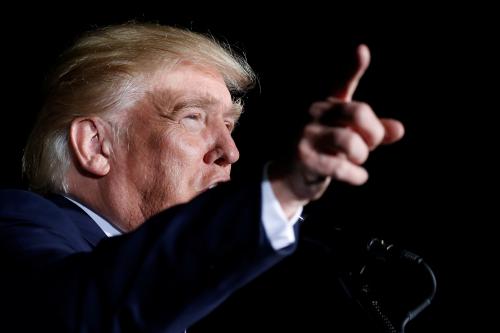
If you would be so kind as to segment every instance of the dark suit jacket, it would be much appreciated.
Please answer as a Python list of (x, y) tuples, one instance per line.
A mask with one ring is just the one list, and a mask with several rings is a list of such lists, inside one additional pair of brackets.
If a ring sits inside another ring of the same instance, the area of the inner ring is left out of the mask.
[(45, 198), (30, 192), (14, 190), (0, 191), (0, 261), (1, 265), (0, 290), (0, 332), (181, 332), (212, 310), (235, 290), (274, 264), (294, 249), (290, 247), (277, 252), (272, 249), (260, 221), (260, 185), (257, 181), (253, 186), (242, 188), (224, 185), (207, 192), (187, 204), (174, 207), (150, 219), (134, 232), (108, 239), (95, 223), (78, 207), (63, 197), (55, 195)]

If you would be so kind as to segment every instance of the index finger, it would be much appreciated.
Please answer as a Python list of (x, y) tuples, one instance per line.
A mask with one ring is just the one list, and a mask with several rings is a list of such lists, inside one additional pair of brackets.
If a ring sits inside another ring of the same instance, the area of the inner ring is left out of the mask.
[(355, 69), (350, 76), (345, 84), (338, 90), (333, 92), (332, 96), (341, 100), (345, 102), (350, 102), (361, 78), (368, 67), (370, 62), (370, 53), (369, 48), (364, 44), (362, 44), (357, 47), (356, 54), (356, 65)]

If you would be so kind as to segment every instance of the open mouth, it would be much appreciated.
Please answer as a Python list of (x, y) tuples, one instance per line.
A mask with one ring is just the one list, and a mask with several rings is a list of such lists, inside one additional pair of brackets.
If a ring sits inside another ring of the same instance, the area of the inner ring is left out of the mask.
[(214, 188), (219, 185), (218, 181), (217, 183), (215, 183), (211, 185), (209, 185), (207, 189), (211, 189)]

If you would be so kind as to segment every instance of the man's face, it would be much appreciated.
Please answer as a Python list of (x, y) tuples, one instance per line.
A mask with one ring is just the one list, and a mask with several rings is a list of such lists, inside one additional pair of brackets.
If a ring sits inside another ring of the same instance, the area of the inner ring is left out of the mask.
[[(231, 132), (240, 114), (240, 108), (234, 105), (229, 92), (221, 76), (216, 72), (199, 66), (182, 64), (169, 71), (160, 72), (155, 75), (153, 87), (144, 100), (131, 110), (127, 119), (129, 124), (127, 138), (119, 147), (120, 152), (116, 152), (118, 173), (122, 176), (120, 185), (131, 199), (130, 205), (138, 205), (142, 219), (140, 223), (158, 212), (174, 205), (188, 201), (200, 193), (230, 178), (231, 164), (238, 160), (239, 153), (231, 136)], [(129, 224), (136, 224), (135, 218), (131, 217)]]

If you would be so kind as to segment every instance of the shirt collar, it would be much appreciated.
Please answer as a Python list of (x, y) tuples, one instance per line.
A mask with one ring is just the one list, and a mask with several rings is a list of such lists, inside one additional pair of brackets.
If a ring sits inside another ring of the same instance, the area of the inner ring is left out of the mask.
[(67, 196), (63, 196), (72, 202), (82, 209), (99, 227), (106, 235), (106, 236), (111, 237), (119, 235), (121, 235), (123, 232), (118, 229), (110, 223), (100, 216), (84, 205), (71, 198)]

